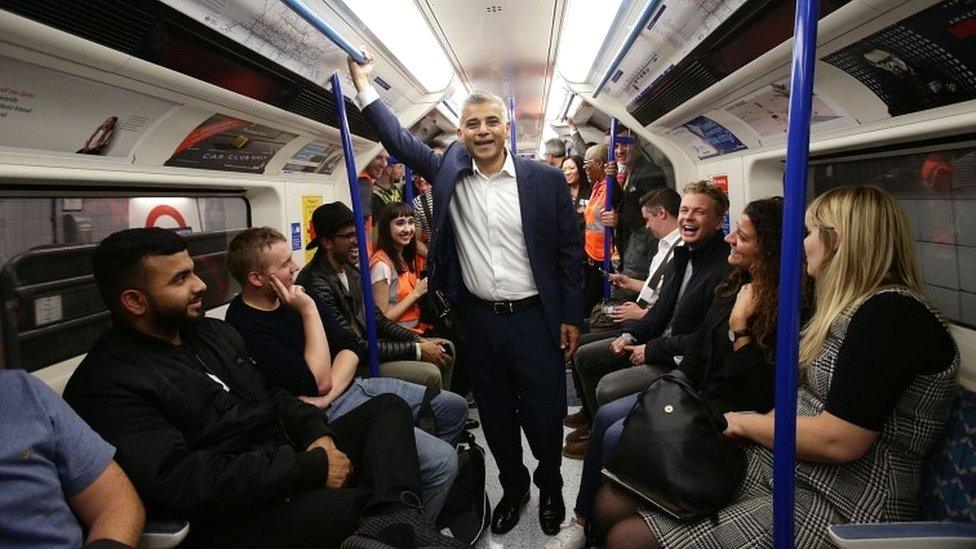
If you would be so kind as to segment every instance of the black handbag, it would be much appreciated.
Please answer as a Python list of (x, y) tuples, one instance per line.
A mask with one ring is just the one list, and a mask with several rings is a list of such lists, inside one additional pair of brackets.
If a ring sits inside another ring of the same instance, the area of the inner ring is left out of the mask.
[(659, 377), (641, 394), (625, 421), (621, 437), (603, 471), (607, 478), (662, 512), (678, 520), (690, 520), (706, 516), (711, 516), (731, 502), (745, 475), (746, 461), (744, 449), (722, 433), (725, 427), (724, 418), (715, 415), (703, 401), (683, 372), (676, 370)]

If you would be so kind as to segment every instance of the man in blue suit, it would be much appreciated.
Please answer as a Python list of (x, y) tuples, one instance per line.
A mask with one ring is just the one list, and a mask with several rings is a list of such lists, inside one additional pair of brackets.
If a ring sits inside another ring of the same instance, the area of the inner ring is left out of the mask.
[(439, 290), (461, 308), (467, 333), (470, 374), (488, 444), (498, 466), (504, 495), (493, 513), (492, 530), (500, 535), (514, 528), (529, 497), (529, 472), (522, 462), (521, 427), (539, 464), (532, 478), (540, 490), (539, 523), (546, 534), (555, 535), (565, 515), (560, 474), (562, 427), (566, 406), (564, 362), (577, 347), (582, 313), (582, 250), (575, 213), (563, 174), (550, 166), (516, 157), (504, 147), (509, 128), (504, 102), (496, 96), (481, 92), (471, 93), (462, 107), (457, 141), (439, 156), (401, 126), (394, 114), (381, 102), (369, 81), (374, 63), (361, 65), (349, 60), (350, 74), (359, 94), (356, 99), (368, 121), (376, 128), (386, 149), (433, 184), (434, 206), (433, 238), (428, 258), (430, 289)]

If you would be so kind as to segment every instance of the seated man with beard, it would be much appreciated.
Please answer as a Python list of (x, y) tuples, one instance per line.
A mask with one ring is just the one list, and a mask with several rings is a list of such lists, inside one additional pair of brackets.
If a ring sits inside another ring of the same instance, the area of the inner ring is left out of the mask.
[(115, 324), (94, 346), (68, 383), (64, 397), (103, 438), (117, 448), (117, 461), (131, 478), (151, 517), (179, 517), (191, 521), (190, 542), (200, 546), (255, 547), (336, 546), (350, 534), (400, 544), (458, 546), (456, 542), (427, 527), (420, 512), (420, 475), (410, 407), (396, 395), (379, 395), (330, 424), (319, 410), (276, 388), (269, 388), (248, 355), (242, 338), (226, 322), (204, 317), (202, 296), (207, 287), (196, 275), (183, 238), (168, 229), (149, 228), (122, 230), (101, 241), (93, 256), (94, 278)]

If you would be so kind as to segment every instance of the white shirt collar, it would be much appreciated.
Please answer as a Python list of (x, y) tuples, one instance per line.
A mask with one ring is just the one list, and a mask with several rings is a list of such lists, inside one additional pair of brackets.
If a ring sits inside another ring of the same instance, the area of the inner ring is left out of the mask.
[(676, 241), (680, 239), (680, 230), (675, 228), (674, 230), (660, 240), (663, 243), (668, 247), (670, 247), (674, 245)]
[(481, 172), (473, 158), (472, 161), (472, 169), (474, 173), (486, 179), (497, 176), (502, 173), (506, 173), (510, 177), (515, 178), (516, 174), (513, 156), (506, 148), (504, 151), (506, 156), (501, 171), (490, 177)]

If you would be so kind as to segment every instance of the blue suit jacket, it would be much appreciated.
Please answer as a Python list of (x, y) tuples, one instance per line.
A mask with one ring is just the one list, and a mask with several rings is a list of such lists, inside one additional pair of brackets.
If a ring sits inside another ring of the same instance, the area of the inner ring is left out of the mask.
[[(514, 157), (524, 237), (532, 274), (541, 299), (549, 328), (558, 344), (560, 323), (581, 325), (583, 304), (582, 253), (576, 215), (564, 176), (561, 172), (545, 164)], [(458, 303), (467, 292), (463, 283), (448, 206), (453, 196), (455, 183), (472, 172), (472, 160), (463, 144), (455, 142), (441, 155), (437, 154), (401, 126), (396, 117), (381, 100), (376, 100), (362, 111), (367, 119), (376, 129), (387, 151), (422, 175), (433, 184), (434, 208), (433, 235), (428, 259), (430, 288), (443, 291), (452, 302)]]

